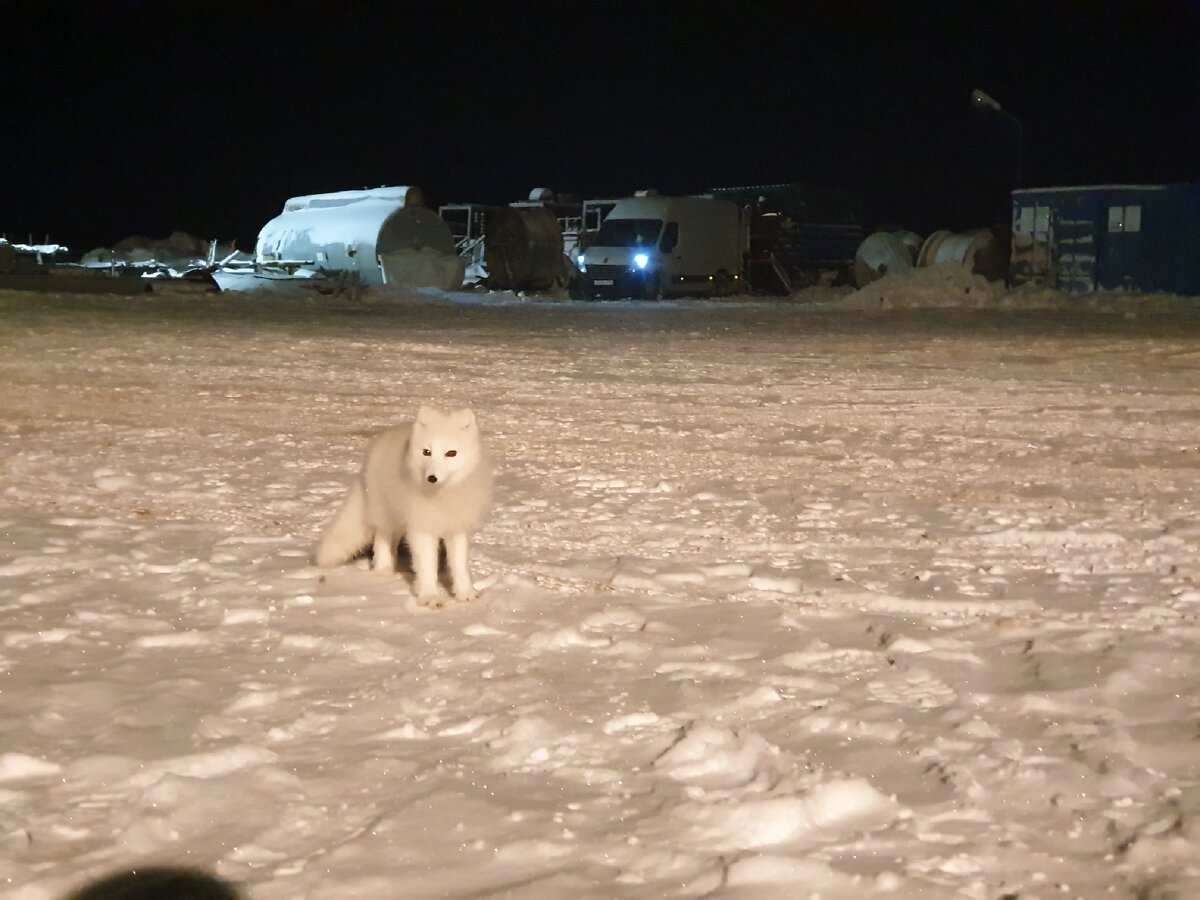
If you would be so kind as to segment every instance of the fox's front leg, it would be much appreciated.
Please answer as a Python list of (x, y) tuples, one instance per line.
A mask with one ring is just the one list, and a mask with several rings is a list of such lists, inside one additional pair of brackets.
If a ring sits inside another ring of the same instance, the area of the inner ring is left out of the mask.
[(415, 579), (414, 588), (419, 605), (439, 608), (443, 603), (437, 582), (439, 541), (436, 535), (421, 533), (408, 533), (406, 539), (410, 550)]
[(480, 596), (474, 585), (469, 566), (469, 539), (467, 533), (448, 534), (445, 539), (447, 559), (447, 564), (451, 579), (452, 593), (458, 602), (473, 602), (478, 600)]
[(377, 531), (374, 536), (373, 543), (374, 571), (380, 574), (392, 575), (396, 570), (396, 553), (397, 539), (393, 534), (381, 531)]

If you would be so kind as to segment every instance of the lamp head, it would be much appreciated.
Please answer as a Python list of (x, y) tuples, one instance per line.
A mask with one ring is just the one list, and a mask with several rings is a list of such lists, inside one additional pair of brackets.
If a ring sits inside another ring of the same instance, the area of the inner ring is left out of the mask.
[(987, 108), (998, 112), (1002, 110), (1001, 105), (992, 97), (981, 89), (975, 89), (971, 92), (970, 101), (973, 106), (977, 108)]

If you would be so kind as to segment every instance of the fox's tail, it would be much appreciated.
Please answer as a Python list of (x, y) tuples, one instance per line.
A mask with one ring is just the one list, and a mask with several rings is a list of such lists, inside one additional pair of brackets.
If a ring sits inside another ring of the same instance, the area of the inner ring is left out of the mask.
[(366, 548), (372, 538), (372, 533), (365, 523), (364, 512), (365, 499), (361, 484), (356, 479), (340, 511), (324, 530), (316, 550), (316, 565), (325, 568), (338, 566), (351, 560)]

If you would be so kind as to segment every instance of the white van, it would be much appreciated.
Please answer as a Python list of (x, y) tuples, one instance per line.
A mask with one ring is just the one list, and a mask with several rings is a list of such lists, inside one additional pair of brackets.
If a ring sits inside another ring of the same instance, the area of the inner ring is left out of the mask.
[(744, 253), (747, 248), (747, 230), (737, 203), (705, 197), (637, 196), (618, 201), (585, 251), (578, 258), (579, 275), (570, 288), (572, 296), (580, 299), (607, 298), (633, 298), (656, 299), (669, 294), (723, 296), (741, 290), (743, 281)]

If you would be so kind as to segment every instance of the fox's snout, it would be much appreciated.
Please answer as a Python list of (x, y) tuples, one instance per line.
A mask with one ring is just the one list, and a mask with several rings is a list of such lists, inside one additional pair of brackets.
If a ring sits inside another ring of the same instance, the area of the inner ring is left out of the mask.
[(418, 468), (416, 475), (419, 481), (424, 482), (427, 487), (440, 487), (452, 483), (455, 479), (455, 471), (433, 466), (423, 466)]

